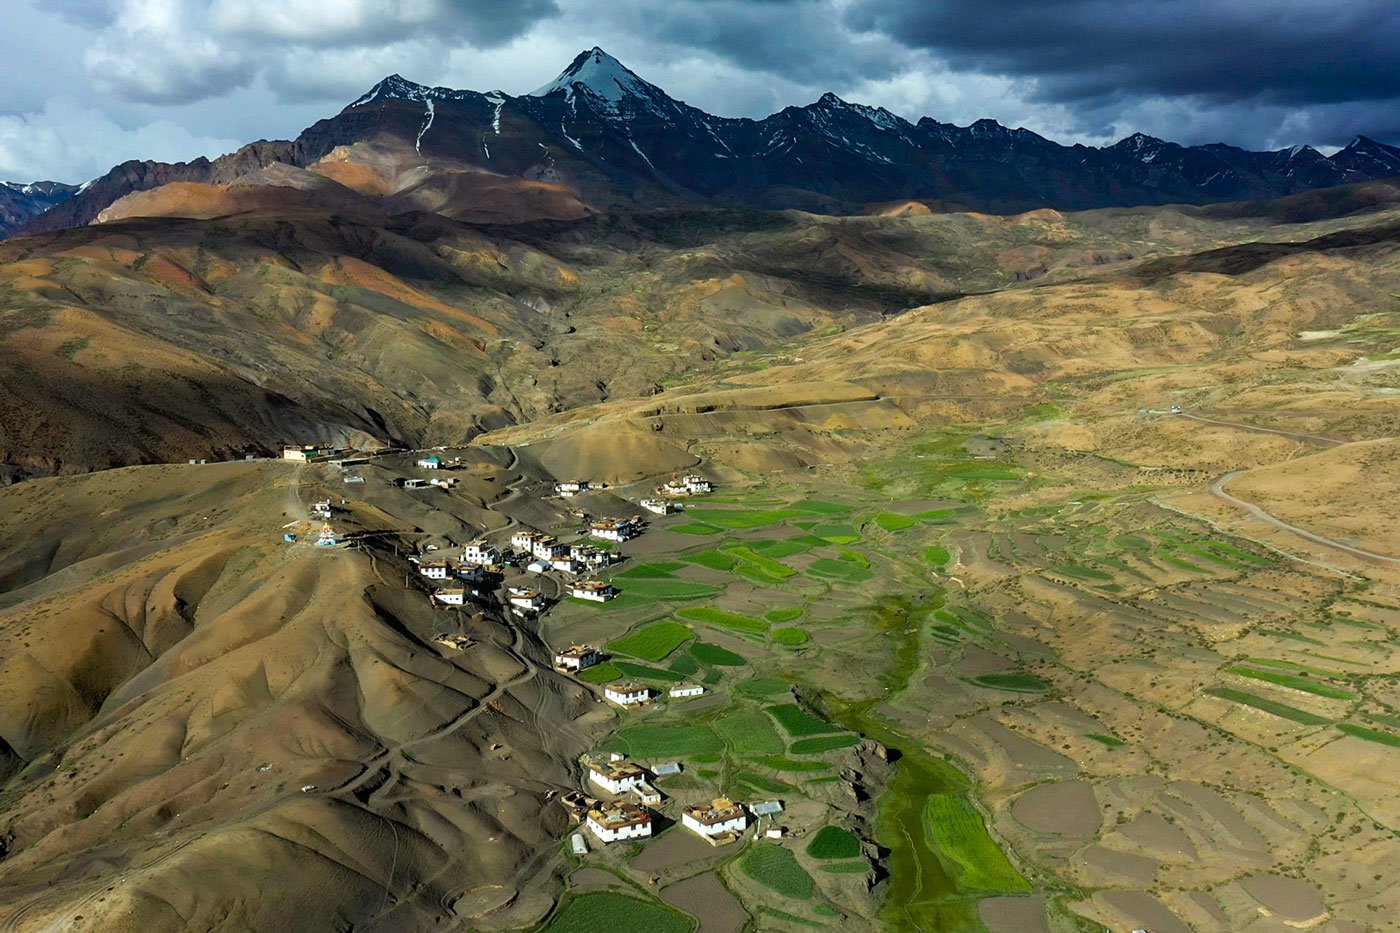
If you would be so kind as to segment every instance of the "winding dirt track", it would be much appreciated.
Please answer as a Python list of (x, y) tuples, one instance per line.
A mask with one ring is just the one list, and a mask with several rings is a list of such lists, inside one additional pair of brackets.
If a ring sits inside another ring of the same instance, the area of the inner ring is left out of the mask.
[(1313, 542), (1363, 558), (1389, 563), (1400, 564), (1400, 558), (1383, 555), (1357, 548), (1332, 539), (1327, 538), (1281, 520), (1254, 504), (1239, 498), (1226, 491), (1225, 486), (1242, 471), (1233, 471), (1218, 478), (1212, 485), (1210, 491), (1216, 497), (1242, 508), (1253, 516), (1283, 530), (1290, 532)]

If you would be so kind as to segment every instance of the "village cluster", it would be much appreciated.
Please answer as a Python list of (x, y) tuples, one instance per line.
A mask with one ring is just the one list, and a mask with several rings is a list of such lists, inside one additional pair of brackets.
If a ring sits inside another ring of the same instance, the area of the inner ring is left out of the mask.
[[(608, 797), (602, 798), (579, 794), (566, 795), (561, 801), (577, 824), (581, 822), (597, 840), (603, 844), (649, 838), (667, 798), (655, 787), (659, 779), (680, 773), (682, 766), (675, 762), (658, 763), (647, 769), (619, 754), (612, 754), (607, 761), (584, 760), (589, 783)], [(752, 825), (754, 838), (782, 838), (788, 831), (773, 822), (784, 807), (778, 800), (757, 801), (746, 806), (726, 798), (716, 798), (706, 802), (680, 806), (680, 824), (715, 847), (741, 840)], [(575, 834), (572, 845), (576, 854), (584, 854), (588, 849), (581, 835)]]
[[(422, 579), (437, 584), (430, 597), (434, 604), (447, 607), (495, 603), (520, 618), (537, 618), (550, 604), (540, 587), (505, 582), (511, 567), (532, 574), (559, 573), (560, 592), (581, 601), (606, 602), (618, 596), (618, 589), (592, 576), (624, 558), (610, 546), (632, 540), (648, 528), (643, 516), (596, 519), (577, 509), (573, 514), (584, 521), (584, 533), (574, 542), (562, 542), (557, 536), (528, 529), (516, 529), (501, 546), (482, 538), (465, 544), (456, 556), (446, 556), (434, 549), (410, 557)], [(616, 753), (606, 761), (583, 760), (589, 783), (606, 799), (575, 792), (560, 798), (574, 819), (602, 843), (649, 838), (665, 800), (654, 781), (681, 772), (680, 763), (658, 763), (648, 770)], [(771, 823), (783, 808), (780, 801), (770, 800), (743, 805), (723, 797), (679, 808), (680, 824), (716, 846), (738, 841), (752, 825), (755, 837), (780, 838), (787, 830)], [(713, 492), (713, 483), (699, 474), (688, 474), (656, 486), (653, 497), (638, 502), (645, 511), (658, 515), (670, 515), (684, 508), (676, 499)], [(575, 676), (607, 660), (595, 646), (574, 644), (553, 652), (554, 669)], [(628, 680), (602, 685), (603, 698), (625, 709), (655, 703), (661, 696), (644, 685)], [(339, 462), (342, 452), (329, 448), (297, 447), (284, 449), (284, 459), (307, 462)], [(315, 544), (332, 547), (341, 543), (329, 523), (333, 509), (329, 499), (314, 503), (311, 516), (325, 523)], [(596, 488), (589, 481), (571, 480), (554, 483), (554, 495), (570, 500)], [(452, 487), (453, 478), (396, 478), (399, 488)], [(704, 694), (704, 686), (683, 682), (668, 688), (666, 699), (683, 700)], [(434, 640), (451, 650), (466, 650), (473, 642), (466, 634), (442, 633)], [(418, 468), (429, 471), (444, 469), (444, 460), (432, 454), (415, 460)], [(575, 833), (571, 844), (578, 855), (587, 853), (587, 845), (581, 834)], [(363, 478), (347, 473), (345, 480), (363, 482)], [(294, 533), (283, 537), (294, 542)]]

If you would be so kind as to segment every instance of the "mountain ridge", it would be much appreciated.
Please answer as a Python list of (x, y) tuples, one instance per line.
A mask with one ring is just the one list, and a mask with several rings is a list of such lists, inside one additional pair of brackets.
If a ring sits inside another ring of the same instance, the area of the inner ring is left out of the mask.
[(260, 140), (221, 157), (174, 164), (129, 160), (89, 183), (67, 200), (11, 226), (24, 234), (92, 223), (114, 200), (174, 181), (233, 185), (277, 162), (308, 169), (339, 147), (372, 144), (403, 149), (402, 159), (564, 186), (593, 209), (607, 211), (677, 206), (752, 207), (836, 214), (861, 213), (870, 204), (929, 199), (954, 208), (1008, 214), (1043, 208), (1066, 210), (1256, 200), (1400, 175), (1400, 149), (1363, 136), (1329, 157), (1306, 145), (1271, 151), (1253, 151), (1220, 143), (1186, 146), (1137, 132), (1106, 147), (1060, 144), (1027, 129), (984, 118), (963, 127), (924, 116), (912, 122), (882, 107), (850, 102), (829, 91), (810, 104), (789, 106), (760, 120), (713, 115), (668, 95), (596, 46), (579, 54), (554, 80), (525, 95), (424, 86), (397, 74), (388, 75), (336, 114), (307, 127), (295, 140)]

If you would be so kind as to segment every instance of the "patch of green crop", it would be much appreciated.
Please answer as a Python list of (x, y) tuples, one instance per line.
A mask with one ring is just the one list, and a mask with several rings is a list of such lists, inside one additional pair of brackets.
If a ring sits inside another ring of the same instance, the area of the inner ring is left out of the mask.
[(1125, 745), (1125, 741), (1114, 736), (1100, 733), (1089, 733), (1086, 737), (1096, 741), (1108, 747), (1119, 747)]
[(607, 643), (606, 648), (613, 653), (626, 655), (646, 661), (657, 662), (662, 660), (682, 644), (693, 637), (693, 632), (685, 626), (672, 621), (663, 621), (650, 624), (625, 636)]
[(812, 897), (815, 887), (814, 879), (799, 864), (791, 851), (780, 846), (759, 844), (751, 846), (740, 859), (740, 869), (749, 877), (785, 897), (797, 900), (806, 900)]
[(767, 632), (768, 625), (760, 620), (707, 606), (708, 607), (694, 607), (678, 610), (676, 614), (681, 618), (690, 621), (698, 622), (748, 634), (762, 634)]
[(713, 586), (672, 579), (639, 579), (627, 581), (624, 588), (624, 594), (664, 600), (684, 600), (710, 598), (718, 593), (719, 589)]
[(851, 512), (852, 506), (820, 500), (805, 499), (794, 503), (790, 506), (792, 510), (811, 514), (828, 515), (835, 515)]
[(678, 533), (699, 536), (704, 536), (720, 534), (723, 529), (716, 526), (699, 522), (688, 522), (669, 526), (666, 530)]
[(688, 933), (696, 927), (696, 921), (687, 915), (655, 901), (645, 900), (615, 892), (608, 891), (582, 894), (567, 901), (544, 928), (545, 933), (613, 933), (624, 930), (648, 931), (648, 933)]
[(848, 859), (862, 856), (862, 845), (859, 838), (843, 828), (827, 825), (818, 830), (806, 845), (806, 852), (812, 859), (827, 860)]
[(892, 532), (901, 531), (914, 526), (917, 522), (912, 517), (889, 512), (879, 512), (873, 520), (884, 530)]
[(813, 545), (805, 540), (806, 536), (800, 538), (791, 538), (779, 540), (770, 540), (762, 539), (745, 541), (744, 545), (752, 551), (765, 557), (778, 559), (803, 553), (810, 549)]
[(696, 643), (690, 647), (690, 653), (700, 662), (708, 665), (726, 667), (735, 667), (744, 666), (747, 662), (742, 656), (719, 646), (705, 643)]
[(737, 693), (753, 698), (761, 698), (788, 692), (790, 685), (787, 681), (776, 678), (760, 677), (740, 683), (736, 688)]
[(738, 755), (782, 754), (785, 744), (767, 717), (753, 711), (738, 711), (721, 717), (715, 721), (714, 726), (727, 741), (732, 751)]
[(1247, 665), (1235, 665), (1225, 669), (1226, 673), (1266, 682), (1292, 689), (1331, 699), (1350, 700), (1356, 696), (1353, 692), (1330, 684), (1312, 680), (1305, 676), (1285, 673)]
[(825, 873), (836, 874), (865, 874), (871, 869), (868, 862), (861, 860), (852, 862), (842, 862), (820, 865), (819, 870)]
[(928, 798), (926, 813), (932, 828), (932, 836), (945, 860), (964, 887), (989, 891), (1029, 891), (1030, 885), (1015, 868), (989, 834), (979, 813), (962, 797), (936, 793)]
[(745, 530), (770, 526), (807, 514), (790, 509), (716, 509), (699, 508), (687, 510), (687, 516), (696, 522), (724, 529), (737, 530)]
[(1337, 728), (1345, 734), (1367, 741), (1393, 747), (1400, 747), (1400, 734), (1381, 731), (1350, 723), (1338, 723)]
[(733, 781), (743, 789), (751, 793), (756, 791), (758, 795), (786, 795), (795, 789), (788, 784), (756, 773), (750, 770), (740, 770), (733, 775)]
[(671, 661), (668, 665), (668, 669), (682, 675), (689, 675), (697, 673), (699, 669), (698, 663), (691, 654), (687, 653), (678, 656)]
[(743, 546), (731, 546), (724, 551), (739, 560), (734, 572), (751, 577), (757, 577), (760, 582), (768, 582), (779, 583), (796, 574), (795, 570), (769, 557), (758, 553), (751, 548)]
[(925, 549), (923, 553), (924, 559), (936, 568), (941, 570), (946, 567), (951, 558), (951, 553), (947, 547), (934, 545)]
[(1027, 693), (1042, 692), (1049, 690), (1049, 685), (1032, 675), (1021, 673), (994, 673), (971, 678), (971, 682), (981, 686), (1002, 690)]
[(874, 573), (868, 569), (856, 566), (850, 562), (831, 558), (820, 558), (812, 563), (806, 570), (811, 576), (842, 580), (849, 582), (861, 582), (873, 578)]
[(683, 560), (718, 571), (725, 572), (731, 571), (738, 562), (736, 558), (717, 550), (709, 550), (682, 556)]
[(764, 614), (764, 618), (769, 622), (775, 624), (779, 624), (795, 620), (803, 615), (805, 610), (800, 607), (771, 610)]
[(705, 725), (638, 725), (625, 727), (617, 733), (617, 739), (633, 757), (644, 758), (683, 757), (722, 752), (725, 744), (710, 727)]
[(801, 737), (839, 732), (840, 728), (792, 703), (768, 706), (764, 710), (775, 719), (791, 737)]
[(1306, 725), (1323, 725), (1331, 723), (1329, 719), (1242, 691), (1220, 687), (1211, 687), (1204, 692), (1209, 695), (1251, 707), (1278, 717)]
[(810, 642), (810, 636), (805, 630), (794, 627), (784, 627), (775, 629), (770, 633), (775, 644), (787, 647), (796, 647)]
[(585, 669), (577, 675), (579, 680), (594, 684), (603, 684), (622, 679), (623, 675), (620, 669), (610, 662), (604, 662)]
[(618, 660), (611, 663), (624, 675), (633, 679), (668, 682), (679, 682), (685, 679), (685, 675), (669, 670), (661, 669), (631, 662)]
[(859, 533), (852, 525), (841, 523), (835, 524), (825, 524), (819, 525), (812, 529), (812, 535), (832, 544), (849, 544), (859, 540)]

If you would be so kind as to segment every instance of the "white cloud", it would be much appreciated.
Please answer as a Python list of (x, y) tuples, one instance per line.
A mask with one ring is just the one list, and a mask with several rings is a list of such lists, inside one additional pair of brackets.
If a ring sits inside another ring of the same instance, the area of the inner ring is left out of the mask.
[(186, 161), (202, 155), (215, 155), (235, 150), (242, 141), (195, 135), (169, 120), (154, 120), (129, 129), (120, 126), (99, 110), (68, 98), (52, 99), (41, 112), (0, 116), (0, 179), (28, 181), (42, 178), (76, 183), (104, 174), (114, 165), (132, 159), (167, 161)]

